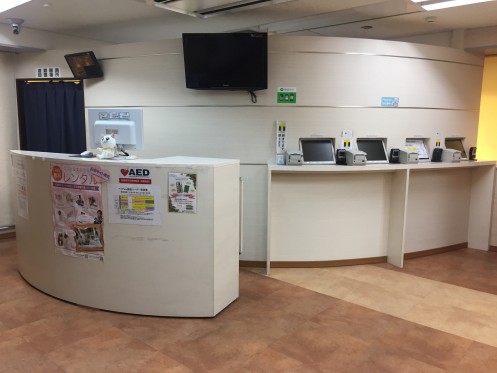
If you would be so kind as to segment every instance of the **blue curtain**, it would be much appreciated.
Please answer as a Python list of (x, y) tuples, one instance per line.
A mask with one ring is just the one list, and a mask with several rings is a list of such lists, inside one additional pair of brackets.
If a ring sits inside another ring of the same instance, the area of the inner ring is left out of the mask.
[(29, 83), (25, 82), (22, 86), (22, 93), (23, 127), (22, 133), (24, 137), (21, 142), (24, 146), (24, 150), (63, 153), (80, 153), (86, 149), (83, 83), (78, 84), (70, 82), (45, 82)]

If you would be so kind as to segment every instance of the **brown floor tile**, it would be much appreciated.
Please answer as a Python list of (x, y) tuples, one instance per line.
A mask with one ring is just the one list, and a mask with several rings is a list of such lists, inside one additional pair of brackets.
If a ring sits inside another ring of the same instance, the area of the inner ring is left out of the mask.
[(401, 269), (386, 263), (377, 264), (376, 266), (417, 276), (451, 284), (497, 295), (497, 282), (488, 279), (497, 278), (497, 253), (466, 248), (445, 253), (407, 260), (404, 261), (404, 267)]
[(65, 372), (62, 368), (58, 366), (49, 359), (43, 354), (38, 351), (21, 337), (12, 337), (10, 338), (2, 335), (0, 339), (0, 372), (22, 372), (44, 373), (46, 372), (61, 373)]
[(453, 372), (461, 373), (472, 372), (493, 373), (497, 372), (497, 355), (494, 347), (491, 347), (474, 341), (462, 358), (457, 368)]
[(288, 335), (278, 340), (270, 345), (271, 348), (280, 353), (291, 357), (299, 361), (308, 366), (325, 371), (335, 371), (339, 372), (344, 371), (350, 367), (355, 365), (364, 358), (365, 354), (370, 346), (370, 344), (360, 339), (321, 325), (309, 322), (294, 333)]
[(217, 373), (233, 373), (231, 372), (244, 373), (260, 372), (277, 373), (279, 372), (284, 373), (290, 372), (295, 373), (315, 373), (320, 372), (318, 369), (307, 366), (301, 362), (287, 355), (278, 352), (269, 347), (268, 347), (245, 359), (238, 359), (234, 360), (229, 364), (223, 367), (210, 371)]
[(68, 372), (117, 372), (121, 373), (128, 372), (137, 372), (147, 365), (154, 356), (157, 351), (144, 343), (133, 338), (121, 331), (112, 327), (104, 329), (101, 328), (99, 332), (90, 337), (82, 339), (74, 343), (60, 347), (49, 353), (47, 355), (50, 360)]
[[(439, 331), (245, 270), (240, 271), (240, 298), (215, 317), (202, 319), (153, 317), (113, 313), (79, 306), (55, 299), (32, 288), (19, 276), (15, 262), (15, 240), (0, 241), (0, 372), (142, 372), (146, 373), (163, 372), (217, 372), (289, 372), (293, 373), (338, 372), (396, 373), (409, 372), (497, 372), (497, 348)], [(420, 276), (438, 276), (448, 282), (483, 287), (493, 292), (490, 278), (497, 274), (497, 256), (466, 249), (432, 257), (407, 261), (405, 272)], [(484, 302), (473, 307), (486, 307)]]

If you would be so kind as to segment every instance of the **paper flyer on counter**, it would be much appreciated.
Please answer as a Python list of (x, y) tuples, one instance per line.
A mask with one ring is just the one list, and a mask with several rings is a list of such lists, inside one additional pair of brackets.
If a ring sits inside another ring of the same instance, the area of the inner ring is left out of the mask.
[(136, 185), (113, 184), (108, 184), (108, 200), (109, 222), (114, 223), (145, 225), (161, 225), (160, 202), (161, 190), (159, 186), (148, 185), (134, 186)]
[(56, 251), (65, 255), (103, 260), (104, 250), (102, 193), (102, 183), (110, 178), (110, 172), (102, 169), (98, 166), (88, 165), (55, 164), (51, 165), (51, 185), (53, 216), (55, 226), (54, 237)]
[(168, 198), (169, 212), (186, 213), (197, 213), (197, 204), (196, 200), (197, 194), (197, 174), (191, 173), (177, 173), (169, 172), (169, 191)]
[(25, 219), (29, 219), (29, 210), (28, 197), (27, 182), (27, 178), (24, 161), (22, 159), (14, 158), (13, 163), (13, 177), (15, 182), (17, 195), (17, 211), (19, 216)]

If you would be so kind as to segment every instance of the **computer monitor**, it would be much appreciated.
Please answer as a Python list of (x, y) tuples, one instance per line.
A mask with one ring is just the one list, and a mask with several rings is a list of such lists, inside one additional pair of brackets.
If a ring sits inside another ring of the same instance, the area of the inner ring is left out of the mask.
[(357, 138), (357, 149), (366, 153), (367, 163), (388, 163), (388, 158), (384, 141), (384, 139), (380, 138)]
[(133, 150), (143, 150), (143, 115), (142, 108), (120, 107), (114, 108), (88, 108), (89, 139), (91, 148), (97, 148), (101, 146), (100, 141), (103, 135), (111, 134), (115, 135), (117, 145), (120, 149)]
[(461, 152), (461, 159), (463, 159), (467, 160), (468, 158), (463, 143), (464, 138), (445, 138), (445, 148), (457, 150)]
[(303, 155), (303, 164), (316, 164), (318, 165), (335, 164), (334, 147), (334, 139), (330, 138), (299, 138), (300, 145), (300, 149)]
[(430, 160), (430, 157), (427, 145), (426, 144), (426, 139), (420, 138), (407, 138), (405, 142), (405, 146), (406, 150), (415, 150), (418, 154), (418, 158), (420, 161), (425, 160), (427, 161)]

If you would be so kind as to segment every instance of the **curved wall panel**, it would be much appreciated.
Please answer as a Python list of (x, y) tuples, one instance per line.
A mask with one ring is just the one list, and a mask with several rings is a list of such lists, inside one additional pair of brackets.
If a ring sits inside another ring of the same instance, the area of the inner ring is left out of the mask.
[[(389, 41), (340, 38), (289, 36), (270, 36), (269, 41), (269, 89), (257, 92), (258, 104), (251, 103), (247, 92), (198, 91), (185, 88), (181, 39), (101, 47), (95, 51), (103, 66), (105, 78), (86, 82), (86, 107), (110, 107), (131, 106), (144, 108), (144, 150), (135, 154), (145, 157), (180, 155), (239, 158), (242, 164), (241, 174), (246, 178), (244, 250), (241, 260), (266, 260), (266, 213), (265, 196), (267, 192), (266, 162), (274, 162), (275, 144), (274, 122), (279, 119), (287, 122), (287, 148), (297, 148), (299, 137), (318, 135), (340, 138), (342, 130), (351, 130), (356, 137), (375, 136), (387, 138), (387, 147), (401, 147), (406, 137), (427, 137), (432, 148), (438, 138), (457, 136), (464, 137), (466, 146), (474, 146), (476, 142), (483, 64), (483, 58), (455, 49)], [(290, 105), (276, 103), (278, 87), (296, 87), (298, 103)], [(17, 75), (33, 74), (36, 57), (23, 56)], [(61, 64), (65, 50), (44, 53), (43, 58)], [(399, 107), (381, 107), (381, 97), (399, 97)]]

